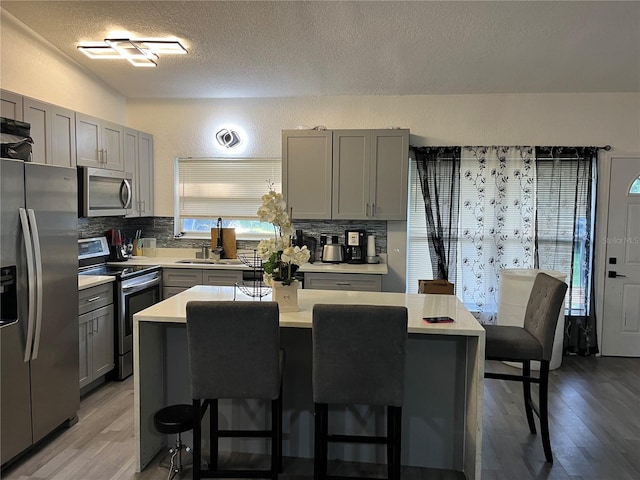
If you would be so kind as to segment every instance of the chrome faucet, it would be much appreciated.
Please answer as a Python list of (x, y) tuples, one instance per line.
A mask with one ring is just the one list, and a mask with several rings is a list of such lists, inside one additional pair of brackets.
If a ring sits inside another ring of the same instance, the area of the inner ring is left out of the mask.
[(214, 256), (218, 258), (218, 259), (222, 259), (224, 257), (224, 253), (222, 235), (223, 235), (222, 230), (222, 220), (220, 216), (217, 220), (217, 231), (218, 229), (217, 245), (216, 247), (213, 251)]

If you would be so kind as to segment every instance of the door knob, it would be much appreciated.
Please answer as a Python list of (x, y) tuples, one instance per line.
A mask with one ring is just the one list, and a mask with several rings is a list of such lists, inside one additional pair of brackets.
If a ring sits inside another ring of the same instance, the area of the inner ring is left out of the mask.
[(625, 277), (627, 276), (625, 275), (619, 274), (618, 275), (616, 271), (609, 271), (608, 274), (608, 278)]

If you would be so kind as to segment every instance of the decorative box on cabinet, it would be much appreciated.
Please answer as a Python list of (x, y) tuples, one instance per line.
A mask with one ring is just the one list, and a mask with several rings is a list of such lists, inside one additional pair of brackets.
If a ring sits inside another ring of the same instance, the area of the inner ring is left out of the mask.
[(364, 274), (324, 273), (304, 273), (304, 289), (310, 289), (333, 290), (366, 291), (382, 292), (381, 275)]
[(85, 289), (79, 292), (79, 337), (80, 341), (79, 372), (79, 385), (81, 389), (104, 376), (114, 368), (114, 321), (113, 298), (113, 285), (109, 283)]
[(117, 124), (76, 112), (77, 165), (124, 171), (124, 127)]
[(132, 207), (126, 217), (136, 217), (153, 216), (153, 188), (154, 184), (153, 173), (153, 136), (149, 134), (128, 128), (124, 132), (124, 149), (125, 171), (132, 173), (133, 179), (133, 190)]

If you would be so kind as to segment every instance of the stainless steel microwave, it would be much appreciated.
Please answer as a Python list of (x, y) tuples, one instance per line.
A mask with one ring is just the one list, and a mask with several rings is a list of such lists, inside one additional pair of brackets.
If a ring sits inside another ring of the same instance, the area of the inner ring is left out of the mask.
[(85, 217), (114, 216), (125, 216), (132, 205), (132, 173), (87, 167), (78, 167), (79, 213)]

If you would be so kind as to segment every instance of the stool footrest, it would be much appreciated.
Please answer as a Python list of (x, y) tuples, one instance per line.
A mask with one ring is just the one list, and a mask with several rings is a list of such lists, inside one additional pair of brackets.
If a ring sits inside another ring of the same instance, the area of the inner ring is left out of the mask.
[(217, 430), (217, 437), (245, 437), (249, 438), (256, 437), (272, 437), (272, 430)]
[(200, 478), (271, 478), (273, 474), (270, 470), (218, 470), (214, 471), (200, 470)]
[(326, 437), (329, 442), (354, 443), (384, 444), (388, 442), (388, 436), (377, 436), (355, 435), (335, 434), (331, 434)]

